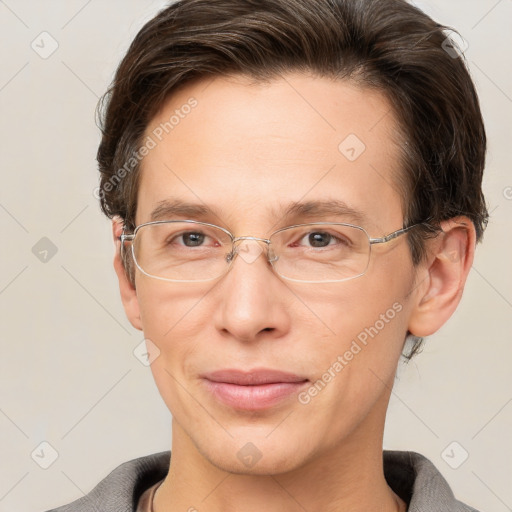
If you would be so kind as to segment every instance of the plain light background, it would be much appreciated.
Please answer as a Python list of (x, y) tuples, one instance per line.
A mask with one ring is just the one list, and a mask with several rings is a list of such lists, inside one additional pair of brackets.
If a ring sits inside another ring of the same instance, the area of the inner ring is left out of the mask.
[[(112, 266), (113, 248), (110, 224), (101, 214), (93, 192), (98, 182), (95, 157), (99, 136), (94, 117), (97, 99), (106, 90), (117, 64), (137, 32), (166, 2), (152, 0), (10, 0), (0, 1), (1, 64), (0, 79), (0, 158), (2, 182), (0, 190), (1, 256), (0, 280), (1, 344), (0, 369), (0, 512), (42, 511), (72, 501), (87, 492), (119, 464), (133, 458), (170, 448), (170, 414), (160, 399), (149, 370), (132, 353), (144, 338), (125, 319)], [(491, 218), (483, 243), (479, 248), (458, 313), (429, 341), (421, 354), (400, 371), (389, 409), (384, 448), (416, 450), (431, 459), (448, 480), (458, 498), (485, 512), (512, 511), (512, 390), (511, 381), (512, 341), (510, 320), (512, 304), (512, 180), (510, 151), (512, 142), (511, 0), (435, 0), (416, 3), (437, 20), (458, 29), (468, 44), (465, 55), (479, 92), (489, 139), (485, 187)], [(57, 459), (45, 470), (41, 466), (51, 462), (54, 449)]]

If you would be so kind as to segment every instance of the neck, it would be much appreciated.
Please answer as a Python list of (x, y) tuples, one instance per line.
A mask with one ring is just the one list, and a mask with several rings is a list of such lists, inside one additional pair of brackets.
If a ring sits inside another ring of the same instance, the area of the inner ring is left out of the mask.
[(293, 471), (268, 475), (233, 474), (220, 469), (212, 464), (199, 453), (192, 441), (175, 421), (173, 425), (173, 450), (169, 473), (155, 495), (154, 512), (201, 511), (206, 509), (211, 512), (245, 512), (262, 509), (268, 512), (337, 512), (349, 510), (353, 512), (404, 512), (407, 506), (388, 486), (384, 476), (382, 458), (382, 443), (383, 423), (376, 436), (375, 424), (371, 425), (369, 433), (363, 424), (341, 444), (330, 449)]

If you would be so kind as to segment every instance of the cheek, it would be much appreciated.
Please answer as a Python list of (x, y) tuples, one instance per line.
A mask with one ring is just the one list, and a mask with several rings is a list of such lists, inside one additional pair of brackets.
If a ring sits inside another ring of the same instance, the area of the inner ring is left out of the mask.
[(382, 404), (377, 409), (383, 414), (389, 390), (393, 384), (393, 379), (402, 349), (407, 323), (407, 310), (402, 300), (396, 300), (400, 293), (375, 286), (366, 288), (363, 284), (360, 290), (367, 292), (363, 296), (352, 294), (352, 299), (338, 299), (338, 306), (328, 308), (328, 300), (323, 307), (323, 311), (330, 311), (330, 315), (323, 318), (335, 333), (320, 341), (322, 350), (311, 350), (312, 357), (308, 358), (315, 373), (310, 387), (298, 398), (303, 407), (301, 417), (308, 430), (318, 432), (327, 445), (334, 445), (340, 437), (348, 435), (369, 413), (378, 404)]
[(403, 332), (407, 323), (407, 308), (409, 300), (407, 296), (412, 286), (412, 272), (410, 277), (406, 271), (399, 273), (397, 269), (390, 266), (382, 265), (378, 272), (370, 272), (359, 278), (334, 285), (330, 288), (326, 286), (311, 293), (301, 293), (301, 298), (306, 304), (310, 304), (318, 319), (318, 332), (327, 333), (326, 338), (340, 350), (354, 339), (358, 339), (364, 343), (369, 331), (375, 335), (381, 332), (390, 334)]
[(143, 328), (145, 335), (163, 341), (173, 338), (190, 337), (201, 330), (208, 320), (208, 316), (201, 306), (201, 301), (209, 292), (213, 285), (201, 283), (175, 283), (155, 280), (142, 276), (137, 282), (137, 296)]
[(208, 291), (202, 283), (202, 289), (198, 289), (196, 284), (177, 284), (157, 281), (149, 282), (142, 277), (137, 284), (137, 292), (143, 329), (144, 337), (156, 345), (158, 355), (151, 365), (151, 370), (158, 388), (167, 406), (171, 408), (171, 402), (175, 402), (180, 394), (180, 383), (186, 381), (192, 370), (187, 370), (188, 362), (193, 360), (200, 341), (205, 335), (205, 329), (209, 327), (210, 318), (201, 306), (201, 300)]
[[(413, 276), (412, 270), (408, 272), (404, 262), (399, 273), (400, 261), (388, 266), (386, 260), (382, 259), (378, 272), (371, 272), (357, 279), (343, 283), (329, 291), (309, 297), (304, 297), (304, 301), (314, 305), (314, 309), (319, 312), (321, 330), (330, 334), (318, 340), (323, 350), (314, 350), (315, 367), (320, 376), (325, 373), (323, 380), (329, 380), (329, 375), (324, 372), (334, 373), (345, 376), (337, 380), (339, 386), (351, 385), (359, 388), (368, 386), (377, 379), (370, 370), (386, 379), (395, 371), (403, 346), (407, 330), (410, 302), (408, 295), (412, 286)], [(351, 372), (343, 371), (350, 366)]]
[(359, 379), (364, 386), (363, 380), (372, 379), (369, 370), (373, 367), (378, 374), (380, 368), (387, 377), (394, 370), (399, 359), (406, 333), (407, 319), (407, 309), (402, 300), (396, 300), (398, 294), (394, 297), (387, 294), (383, 296), (379, 294), (377, 289), (362, 302), (350, 301), (343, 301), (335, 311), (331, 311), (330, 317), (325, 320), (331, 326), (332, 333), (330, 337), (322, 341), (323, 350), (316, 369), (325, 372), (337, 365), (334, 370), (341, 374), (346, 368), (351, 367), (350, 379)]

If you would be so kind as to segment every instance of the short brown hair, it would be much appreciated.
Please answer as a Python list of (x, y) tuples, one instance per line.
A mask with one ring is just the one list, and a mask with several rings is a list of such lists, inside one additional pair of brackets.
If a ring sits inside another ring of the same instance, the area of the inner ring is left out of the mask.
[(118, 68), (114, 80), (99, 107), (102, 137), (97, 156), (101, 178), (99, 193), (102, 210), (110, 217), (119, 215), (129, 230), (134, 228), (139, 170), (136, 154), (148, 124), (170, 94), (193, 80), (209, 76), (239, 74), (260, 81), (269, 80), (289, 71), (304, 71), (320, 76), (354, 81), (363, 86), (379, 89), (390, 101), (403, 136), (402, 167), (396, 181), (402, 193), (405, 225), (430, 220), (420, 229), (411, 231), (408, 237), (414, 264), (419, 263), (425, 254), (425, 238), (437, 232), (440, 222), (461, 215), (467, 215), (476, 227), (477, 241), (481, 239), (488, 217), (485, 201), (481, 188), (486, 148), (486, 137), (477, 95), (462, 55), (449, 45), (447, 29), (404, 0), (182, 0), (168, 6), (140, 30)]

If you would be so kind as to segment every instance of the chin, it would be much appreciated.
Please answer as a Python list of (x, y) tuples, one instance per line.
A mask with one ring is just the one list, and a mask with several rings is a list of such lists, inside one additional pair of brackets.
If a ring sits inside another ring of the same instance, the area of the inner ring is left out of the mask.
[[(253, 436), (250, 442), (251, 436), (245, 435), (243, 440), (229, 439), (218, 439), (216, 443), (211, 443), (206, 446), (198, 446), (201, 455), (213, 466), (223, 471), (240, 475), (253, 475), (264, 476), (280, 474), (294, 471), (303, 465), (312, 455), (307, 453), (304, 444), (292, 439), (290, 435), (283, 439), (276, 439), (271, 441), (263, 436)], [(299, 451), (296, 446), (302, 444), (303, 450)]]
[(236, 459), (223, 457), (217, 458), (213, 455), (208, 461), (220, 470), (234, 474), (250, 476), (263, 476), (276, 475), (291, 472), (302, 466), (297, 458), (285, 457), (281, 457), (275, 453), (267, 456), (263, 455), (262, 458), (253, 465), (244, 463)]

